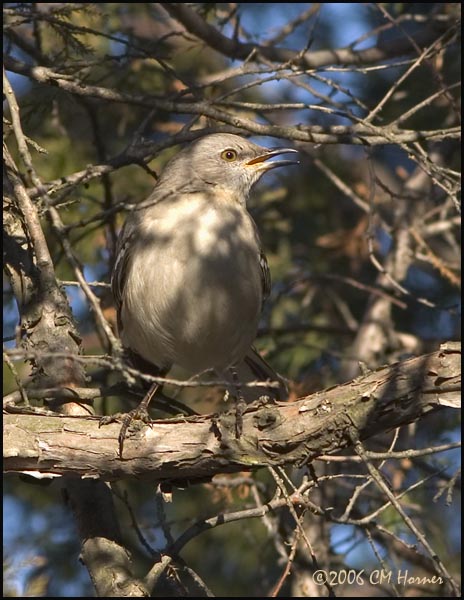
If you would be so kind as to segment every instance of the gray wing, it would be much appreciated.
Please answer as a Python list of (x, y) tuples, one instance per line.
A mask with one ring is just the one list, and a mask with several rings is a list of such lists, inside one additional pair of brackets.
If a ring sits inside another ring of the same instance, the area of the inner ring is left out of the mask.
[(117, 241), (116, 248), (116, 256), (111, 278), (111, 286), (113, 297), (115, 301), (117, 314), (117, 323), (119, 335), (121, 335), (123, 325), (121, 319), (121, 310), (123, 302), (123, 297), (125, 284), (132, 257), (132, 249), (136, 231), (136, 225), (132, 220), (128, 219), (124, 224)]
[(166, 198), (166, 194), (161, 194), (157, 184), (150, 195), (142, 202), (127, 216), (118, 238), (116, 246), (116, 255), (111, 277), (111, 284), (112, 294), (116, 304), (118, 332), (121, 334), (123, 326), (121, 319), (121, 311), (124, 299), (124, 290), (128, 273), (131, 265), (134, 243), (140, 230), (140, 225), (143, 218), (144, 214)]
[(261, 272), (262, 294), (262, 306), (269, 297), (271, 289), (271, 277), (267, 259), (262, 249), (260, 248), (259, 260)]
[(271, 277), (269, 268), (266, 256), (262, 248), (258, 229), (253, 219), (250, 214), (250, 218), (254, 229), (256, 242), (259, 249), (259, 253), (258, 257), (260, 269), (261, 282), (262, 288), (262, 309), (265, 302), (270, 295), (271, 287)]

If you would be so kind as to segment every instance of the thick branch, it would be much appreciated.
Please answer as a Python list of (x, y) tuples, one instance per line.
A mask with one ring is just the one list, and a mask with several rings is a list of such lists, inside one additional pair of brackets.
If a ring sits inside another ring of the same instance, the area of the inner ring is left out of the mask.
[(330, 65), (361, 64), (373, 64), (406, 54), (416, 53), (417, 49), (432, 44), (436, 38), (443, 33), (444, 28), (449, 27), (449, 23), (434, 22), (428, 27), (409, 38), (405, 36), (399, 37), (377, 46), (362, 50), (355, 50), (351, 47), (334, 49), (302, 52), (272, 45), (266, 46), (250, 43), (244, 43), (234, 39), (230, 39), (204, 20), (199, 14), (185, 3), (166, 3), (162, 5), (169, 14), (183, 25), (185, 29), (203, 41), (210, 47), (224, 55), (234, 59), (257, 61), (264, 60), (276, 63), (289, 63), (309, 69), (315, 69)]
[(351, 445), (353, 425), (361, 439), (407, 424), (443, 407), (456, 405), (460, 395), (460, 343), (443, 344), (439, 351), (382, 368), (342, 385), (327, 389), (295, 402), (275, 405), (252, 404), (244, 415), (243, 434), (239, 440), (235, 438), (235, 419), (233, 413), (156, 421), (150, 426), (141, 425), (125, 442), (123, 459), (118, 458), (118, 443), (119, 423), (99, 427), (95, 418), (40, 417), (25, 415), (5, 415), (4, 469), (11, 472), (26, 472), (40, 477), (57, 476), (69, 473), (108, 480), (126, 477), (136, 477), (153, 481), (170, 480), (191, 480), (268, 465), (280, 465), (311, 460), (322, 454), (333, 453)]
[(438, 130), (416, 131), (363, 123), (351, 126), (335, 125), (327, 127), (302, 125), (296, 126), (269, 125), (258, 123), (249, 118), (222, 110), (209, 101), (172, 100), (157, 96), (135, 95), (100, 86), (88, 85), (63, 74), (42, 66), (30, 66), (8, 56), (4, 60), (6, 69), (31, 78), (39, 83), (55, 86), (74, 95), (119, 103), (133, 104), (181, 114), (190, 114), (201, 115), (257, 135), (264, 135), (304, 142), (323, 144), (341, 143), (359, 145), (376, 145), (410, 143), (428, 140), (433, 141), (460, 138), (460, 127), (443, 128)]
[[(4, 155), (6, 187), (5, 205), (8, 210), (5, 222), (5, 258), (6, 270), (19, 307), (25, 349), (37, 349), (35, 381), (58, 387), (79, 388), (85, 384), (85, 375), (80, 363), (71, 359), (80, 352), (80, 341), (68, 301), (55, 276), (54, 267), (40, 220), (37, 204), (33, 203), (24, 186), (21, 175), (14, 162), (6, 145), (4, 145)], [(111, 493), (102, 481), (83, 481), (69, 474), (63, 480), (63, 488), (75, 517), (81, 540), (81, 556), (87, 567), (98, 594), (103, 597), (148, 596), (147, 590), (132, 574), (132, 567), (128, 553), (122, 545), (120, 529), (114, 512)], [(41, 181), (35, 172), (22, 129), (17, 101), (8, 80), (4, 77), (4, 88), (11, 112), (13, 127), (21, 158), (32, 181), (41, 189)], [(66, 415), (86, 415), (94, 411), (86, 403), (69, 401), (59, 408)], [(41, 351), (45, 346), (55, 354), (54, 360)], [(60, 352), (63, 358), (57, 358)]]

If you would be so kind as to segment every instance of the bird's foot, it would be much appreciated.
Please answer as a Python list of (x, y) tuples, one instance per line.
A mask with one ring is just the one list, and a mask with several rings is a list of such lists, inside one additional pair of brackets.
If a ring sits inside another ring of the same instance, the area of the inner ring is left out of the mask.
[(235, 401), (235, 436), (237, 440), (241, 437), (243, 430), (243, 415), (245, 411), (246, 407), (246, 403), (242, 395), (239, 395)]
[(102, 417), (99, 422), (99, 427), (114, 422), (122, 421), (122, 425), (118, 437), (119, 457), (122, 458), (124, 443), (128, 429), (132, 422), (136, 420), (148, 425), (152, 422), (147, 410), (144, 406), (140, 406), (127, 413), (115, 413), (117, 414)]

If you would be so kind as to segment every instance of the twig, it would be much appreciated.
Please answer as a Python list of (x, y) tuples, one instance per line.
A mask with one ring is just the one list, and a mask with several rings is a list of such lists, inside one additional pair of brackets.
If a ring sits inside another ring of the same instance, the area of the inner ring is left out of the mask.
[(395, 508), (409, 528), (428, 553), (434, 562), (438, 571), (448, 583), (456, 596), (460, 595), (459, 588), (454, 580), (437, 554), (431, 547), (425, 536), (416, 526), (412, 520), (403, 509), (395, 496), (391, 491), (378, 470), (370, 461), (366, 456), (363, 445), (359, 440), (355, 428), (351, 428), (351, 436), (356, 452), (362, 459), (374, 481), (382, 492), (386, 495), (390, 502)]
[(302, 535), (302, 522), (304, 515), (300, 515), (299, 522), (294, 531), (294, 537), (284, 570), (281, 576), (270, 592), (267, 595), (267, 597), (277, 597), (284, 583), (286, 578), (289, 576), (291, 569), (296, 553), (300, 539)]

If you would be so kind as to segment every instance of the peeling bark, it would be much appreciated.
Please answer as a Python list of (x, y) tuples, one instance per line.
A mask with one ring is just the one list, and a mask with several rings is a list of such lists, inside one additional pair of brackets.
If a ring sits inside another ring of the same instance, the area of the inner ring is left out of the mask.
[(409, 423), (446, 406), (456, 406), (460, 397), (460, 344), (451, 342), (441, 346), (439, 351), (381, 368), (347, 383), (324, 390), (292, 403), (266, 404), (255, 403), (249, 406), (243, 417), (243, 435), (235, 439), (235, 417), (233, 412), (216, 415), (207, 415), (159, 420), (148, 426), (137, 422), (125, 442), (123, 459), (119, 459), (117, 438), (121, 425), (117, 423), (99, 427), (98, 417), (80, 417), (13, 415), (5, 415), (4, 466), (6, 471), (27, 473), (40, 477), (51, 477), (72, 473), (81, 477), (108, 480), (132, 477), (153, 481), (189, 481), (207, 478), (219, 473), (234, 472), (268, 465), (299, 464), (309, 461), (320, 455), (339, 451), (351, 445), (353, 426), (361, 440)]
[[(33, 379), (36, 384), (80, 388), (85, 384), (85, 375), (82, 366), (71, 357), (81, 352), (81, 342), (66, 295), (58, 284), (36, 205), (32, 203), (8, 150), (4, 148), (6, 191), (10, 196), (4, 199), (5, 217), (4, 230), (5, 268), (18, 304), (21, 321), (22, 346), (37, 351), (39, 359), (32, 361)], [(74, 514), (81, 541), (81, 557), (87, 568), (98, 595), (103, 597), (148, 596), (148, 592), (133, 574), (130, 557), (124, 547), (114, 511), (111, 494), (106, 484), (101, 481), (85, 482), (69, 471), (63, 479), (63, 489), (69, 505)], [(58, 400), (50, 405), (56, 410), (60, 410), (64, 419), (72, 415), (83, 417), (93, 413), (93, 407), (87, 401)], [(10, 108), (13, 113), (18, 110), (11, 90), (8, 85)], [(28, 451), (12, 439), (15, 452)], [(40, 425), (46, 428), (46, 423), (35, 422), (33, 426)], [(67, 358), (56, 359), (54, 353)], [(20, 429), (24, 434), (24, 423), (20, 423)], [(33, 439), (41, 440), (39, 432)], [(22, 136), (18, 128), (17, 135)]]

